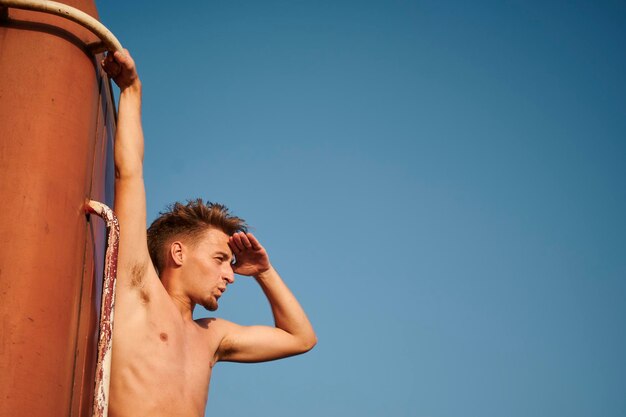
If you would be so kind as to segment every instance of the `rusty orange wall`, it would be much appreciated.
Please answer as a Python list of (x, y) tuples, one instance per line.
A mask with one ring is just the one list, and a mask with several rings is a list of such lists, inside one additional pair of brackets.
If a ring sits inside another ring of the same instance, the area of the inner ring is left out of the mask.
[[(104, 230), (99, 218), (89, 222), (82, 209), (87, 197), (112, 204), (112, 188), (103, 184), (107, 176), (111, 180), (111, 137), (115, 128), (108, 83), (101, 79), (96, 61), (84, 49), (85, 44), (96, 40), (94, 36), (77, 25), (57, 17), (10, 9), (8, 21), (0, 22), (0, 238), (2, 242), (0, 253), (0, 416), (85, 416), (90, 414), (99, 302), (99, 276), (102, 270)], [(65, 2), (97, 17), (95, 6), (91, 0), (77, 0)]]

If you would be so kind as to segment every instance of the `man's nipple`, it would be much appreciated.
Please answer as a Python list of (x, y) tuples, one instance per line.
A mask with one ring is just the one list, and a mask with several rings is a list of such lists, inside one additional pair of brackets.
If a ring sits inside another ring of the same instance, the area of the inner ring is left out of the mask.
[(159, 336), (161, 340), (161, 341), (165, 342), (168, 340), (168, 336), (167, 333), (163, 332), (161, 332)]

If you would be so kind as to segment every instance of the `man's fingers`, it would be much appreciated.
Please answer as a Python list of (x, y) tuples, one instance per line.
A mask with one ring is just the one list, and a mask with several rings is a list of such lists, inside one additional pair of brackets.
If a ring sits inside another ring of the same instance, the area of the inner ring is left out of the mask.
[(129, 70), (131, 70), (135, 67), (134, 61), (131, 57), (127, 49), (124, 49), (123, 52), (117, 51), (113, 54), (114, 57), (117, 62), (118, 63), (125, 68)]
[(110, 65), (113, 63), (117, 63), (116, 59), (114, 57), (114, 53), (110, 52), (107, 52), (107, 54), (104, 60), (105, 64)]
[(262, 247), (258, 240), (256, 238), (252, 233), (246, 233), (247, 239), (251, 244), (251, 246), (254, 250), (258, 250), (263, 248)]
[(112, 78), (116, 78), (120, 73), (121, 72), (121, 68), (118, 63), (117, 65), (115, 62), (115, 65), (111, 64), (105, 64), (104, 68), (108, 75), (112, 77)]
[(240, 252), (238, 248), (236, 246), (232, 241), (232, 236), (229, 240), (228, 244), (231, 250), (235, 256), (239, 254)]
[(129, 56), (126, 50), (123, 51), (125, 52), (115, 51), (114, 53), (110, 54), (115, 61), (121, 64), (126, 64), (127, 61)]
[(101, 62), (102, 67), (106, 71), (108, 75), (114, 78), (118, 76), (121, 71), (121, 67), (119, 63), (114, 59), (113, 54), (109, 52), (105, 58)]
[(128, 67), (127, 59), (125, 55), (122, 53), (118, 51), (117, 51), (113, 54), (114, 62), (121, 66)]
[(240, 236), (243, 244), (247, 249), (252, 248), (253, 245), (252, 244), (245, 233), (241, 233), (239, 234)]
[(126, 49), (124, 52), (117, 51), (113, 52), (109, 51), (106, 56), (101, 62), (102, 67), (106, 71), (108, 75), (114, 78), (118, 77), (123, 71), (127, 71), (130, 73), (134, 72), (134, 62)]
[(235, 242), (234, 243), (234, 238), (231, 236), (228, 243), (229, 247), (230, 247), (234, 254), (239, 254), (241, 251), (237, 246)]
[(239, 251), (243, 251), (245, 246), (242, 241), (241, 237), (239, 233), (235, 233), (231, 238), (233, 242), (236, 246)]
[(250, 249), (255, 251), (262, 250), (263, 248), (254, 235), (250, 233), (238, 232), (229, 237), (229, 244), (231, 248), (235, 253), (239, 253), (246, 250), (250, 250)]

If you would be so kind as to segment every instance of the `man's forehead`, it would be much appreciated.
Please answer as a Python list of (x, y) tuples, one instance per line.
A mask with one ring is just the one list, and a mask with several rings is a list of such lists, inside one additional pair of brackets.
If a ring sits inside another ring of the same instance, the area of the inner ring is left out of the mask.
[(219, 250), (224, 251), (227, 255), (232, 255), (232, 252), (228, 244), (229, 240), (229, 236), (224, 232), (218, 229), (208, 229), (202, 237), (202, 244), (207, 246), (213, 250), (217, 251)]
[(213, 228), (208, 228), (203, 234), (202, 239), (208, 242), (215, 243), (227, 243), (229, 238), (227, 234), (221, 230)]

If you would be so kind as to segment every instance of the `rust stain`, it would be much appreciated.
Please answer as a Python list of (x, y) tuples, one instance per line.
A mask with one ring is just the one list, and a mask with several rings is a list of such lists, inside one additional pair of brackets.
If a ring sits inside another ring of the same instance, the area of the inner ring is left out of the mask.
[(102, 292), (102, 301), (100, 321), (100, 332), (98, 346), (98, 359), (96, 367), (96, 374), (93, 417), (106, 417), (108, 412), (108, 397), (110, 381), (110, 373), (114, 312), (115, 288), (117, 273), (117, 262), (119, 246), (119, 235), (120, 231), (118, 221), (112, 210), (104, 204), (90, 200), (87, 205), (86, 210), (99, 216), (105, 220), (108, 233), (108, 237), (105, 259), (104, 281)]

